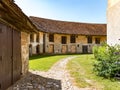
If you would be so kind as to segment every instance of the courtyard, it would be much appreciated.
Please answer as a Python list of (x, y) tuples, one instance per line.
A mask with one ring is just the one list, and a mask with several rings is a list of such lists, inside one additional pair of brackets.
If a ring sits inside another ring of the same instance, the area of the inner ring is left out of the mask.
[[(30, 67), (29, 73), (15, 84), (10, 88), (7, 90), (119, 90), (120, 88), (120, 82), (118, 81), (105, 79), (101, 77), (95, 75), (93, 71), (93, 65), (95, 61), (93, 54), (87, 54), (83, 55), (83, 54), (81, 55), (62, 55), (44, 56), (46, 55), (40, 56), (34, 56), (30, 58), (29, 65), (29, 69)], [(42, 62), (43, 60), (44, 65), (42, 63), (40, 66), (40, 62)], [(37, 68), (34, 67), (36, 66)]]

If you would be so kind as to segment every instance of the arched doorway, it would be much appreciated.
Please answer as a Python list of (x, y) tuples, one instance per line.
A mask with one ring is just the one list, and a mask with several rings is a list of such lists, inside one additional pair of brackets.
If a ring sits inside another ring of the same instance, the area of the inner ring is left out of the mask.
[(40, 45), (37, 45), (36, 48), (36, 54), (40, 54)]

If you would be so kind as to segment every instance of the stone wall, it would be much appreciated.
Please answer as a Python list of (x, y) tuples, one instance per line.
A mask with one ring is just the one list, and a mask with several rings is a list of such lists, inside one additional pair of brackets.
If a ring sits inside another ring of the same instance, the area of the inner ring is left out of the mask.
[(108, 4), (107, 15), (107, 43), (110, 45), (120, 44), (120, 24), (119, 26), (120, 22), (120, 0), (108, 0)]
[[(92, 41), (94, 41), (90, 44), (87, 43), (87, 36), (83, 35), (76, 35), (76, 43), (70, 43), (70, 35), (62, 34), (54, 34), (54, 42), (50, 42), (48, 41), (47, 43), (48, 49), (48, 53), (51, 53), (49, 51), (52, 50), (53, 50), (52, 47), (53, 49), (53, 47), (50, 46), (51, 44), (55, 46), (54, 47), (54, 53), (58, 54), (65, 53), (82, 53), (82, 47), (83, 45), (87, 45), (88, 47), (88, 53), (92, 53), (92, 49), (95, 44), (96, 46), (95, 42), (95, 38), (100, 38), (101, 43), (104, 42), (106, 42), (106, 36), (92, 36)], [(61, 44), (61, 36), (66, 36), (67, 38), (67, 43), (65, 44)]]
[(26, 32), (21, 32), (21, 52), (22, 66), (22, 74), (24, 75), (28, 72), (28, 68), (29, 54), (29, 34), (25, 33)]
[(118, 4), (120, 0), (108, 0), (108, 8), (109, 8), (117, 4), (117, 2)]
[[(33, 55), (34, 54), (36, 53), (36, 47), (39, 43), (40, 47), (40, 52), (42, 55), (43, 51), (44, 46), (43, 48), (44, 45), (45, 47), (45, 52), (43, 53), (55, 54), (59, 54), (64, 53), (62, 54), (69, 53), (82, 53), (82, 49), (83, 45), (87, 45), (88, 47), (88, 53), (92, 53), (92, 48), (95, 44), (95, 38), (100, 38), (101, 43), (104, 42), (106, 42), (106, 36), (92, 36), (92, 42), (93, 40), (92, 44), (88, 44), (87, 41), (87, 36), (85, 35), (76, 35), (76, 43), (70, 43), (70, 36), (72, 35), (62, 34), (54, 34), (54, 42), (49, 42), (49, 33), (47, 33), (39, 32), (40, 40), (40, 42), (36, 43), (35, 41), (30, 44), (34, 45), (32, 47), (34, 51)], [(65, 44), (61, 44), (61, 38), (62, 36), (66, 36), (67, 38), (67, 43)], [(36, 38), (35, 36), (34, 38)], [(45, 38), (45, 42), (44, 40)]]

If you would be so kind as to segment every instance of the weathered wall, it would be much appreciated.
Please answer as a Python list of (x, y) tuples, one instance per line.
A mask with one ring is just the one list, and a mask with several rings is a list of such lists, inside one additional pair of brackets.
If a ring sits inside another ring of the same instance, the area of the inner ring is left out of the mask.
[(22, 66), (22, 73), (23, 75), (27, 73), (28, 72), (28, 68), (29, 54), (29, 34), (25, 33), (26, 32), (21, 32), (21, 52)]
[[(106, 36), (92, 36), (92, 42), (93, 40), (92, 44), (88, 44), (87, 41), (87, 37), (82, 35), (80, 35), (76, 36), (76, 43), (70, 43), (70, 35), (62, 34), (54, 34), (54, 42), (50, 42), (46, 44), (48, 44), (48, 53), (51, 53), (51, 49), (52, 51), (53, 49), (52, 50), (53, 47), (51, 47), (51, 43), (53, 46), (54, 44), (54, 53), (67, 53), (65, 52), (70, 53), (82, 53), (82, 46), (84, 45), (88, 45), (88, 52), (91, 53), (92, 52), (92, 48), (95, 44), (95, 38), (100, 38), (100, 42), (103, 43), (101, 42), (106, 42)], [(66, 36), (67, 38), (67, 43), (65, 44), (61, 44), (61, 36)]]
[(40, 53), (43, 53), (43, 32), (39, 32), (40, 42), (39, 41), (40, 47)]
[[(49, 33), (47, 33), (39, 32), (40, 42), (35, 42), (37, 41), (31, 42), (32, 46), (32, 50), (34, 51), (33, 54), (36, 54), (36, 47), (39, 43), (40, 47), (40, 52), (42, 55), (43, 51), (43, 46), (44, 44), (45, 43), (45, 53), (47, 53), (54, 54), (52, 53), (58, 54), (65, 53), (63, 54), (68, 53), (82, 53), (82, 47), (83, 45), (87, 45), (88, 47), (88, 53), (91, 53), (92, 52), (92, 48), (95, 44), (95, 38), (100, 38), (101, 43), (104, 42), (106, 42), (106, 36), (92, 36), (93, 41), (92, 44), (88, 44), (87, 41), (87, 36), (79, 35), (76, 36), (76, 43), (70, 43), (70, 35), (62, 34), (54, 34), (54, 42), (49, 42)], [(61, 38), (62, 36), (66, 36), (67, 38), (67, 43), (65, 44), (61, 44)], [(44, 37), (45, 39), (45, 41), (44, 43), (43, 40), (44, 41), (43, 38)], [(36, 38), (35, 36), (34, 38)]]
[(108, 0), (108, 4), (107, 15), (107, 43), (110, 45), (120, 44), (120, 24), (119, 26), (120, 22), (120, 0)]
[(108, 0), (108, 8), (109, 8), (117, 4), (117, 2), (118, 4), (120, 0)]

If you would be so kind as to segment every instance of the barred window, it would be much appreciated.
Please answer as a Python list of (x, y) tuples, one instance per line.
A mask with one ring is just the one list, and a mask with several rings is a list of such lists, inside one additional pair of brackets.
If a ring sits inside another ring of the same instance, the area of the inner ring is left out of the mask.
[(71, 35), (70, 40), (71, 43), (76, 43), (76, 39), (75, 35)]
[(100, 38), (95, 38), (95, 42), (96, 44), (100, 44)]
[(62, 44), (66, 44), (67, 42), (67, 37), (66, 36), (62, 36), (61, 42)]
[(90, 43), (92, 43), (92, 36), (88, 36), (87, 38), (87, 42)]
[(34, 42), (34, 34), (30, 34), (30, 42)]
[(39, 42), (39, 34), (37, 34), (36, 37), (36, 42)]
[(54, 42), (54, 34), (49, 34), (49, 42)]

